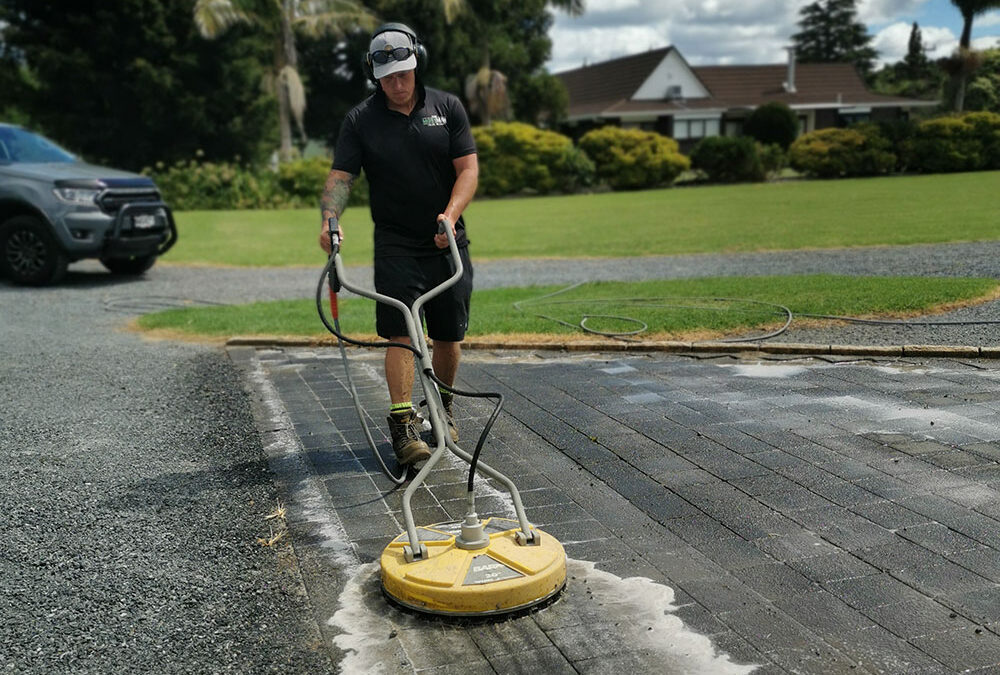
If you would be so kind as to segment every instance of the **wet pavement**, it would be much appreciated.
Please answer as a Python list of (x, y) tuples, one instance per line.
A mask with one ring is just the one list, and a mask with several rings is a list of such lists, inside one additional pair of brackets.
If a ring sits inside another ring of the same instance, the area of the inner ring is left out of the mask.
[[(530, 521), (561, 540), (569, 558), (569, 583), (557, 601), (539, 611), (497, 621), (457, 623), (415, 615), (388, 605), (379, 592), (377, 557), (402, 530), (401, 492), (382, 476), (364, 440), (335, 347), (230, 346), (227, 351), (246, 378), (264, 447), (281, 490), (287, 495), (295, 548), (317, 622), (344, 672), (497, 673), (525, 672), (808, 673), (939, 673), (1000, 671), (1000, 361), (965, 357), (938, 359), (919, 355), (815, 356), (739, 352), (642, 353), (467, 350), (457, 383), (462, 389), (503, 393), (504, 410), (487, 441), (482, 459), (508, 474), (518, 486)], [(463, 517), (466, 470), (459, 460), (440, 463), (412, 501), (417, 526)], [(388, 406), (379, 351), (350, 349), (352, 374), (383, 454), (391, 457), (383, 415)], [(492, 404), (462, 397), (455, 402), (464, 447), (471, 449)], [(511, 499), (493, 481), (481, 480), (476, 487), (479, 515), (512, 517)]]

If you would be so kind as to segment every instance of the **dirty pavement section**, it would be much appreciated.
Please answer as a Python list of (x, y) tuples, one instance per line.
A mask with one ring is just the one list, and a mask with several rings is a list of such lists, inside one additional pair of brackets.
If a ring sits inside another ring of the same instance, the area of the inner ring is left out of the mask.
[[(348, 672), (380, 663), (391, 672), (531, 672), (543, 668), (555, 672), (662, 672), (664, 662), (689, 672), (821, 672), (946, 673), (994, 668), (1000, 664), (1000, 465), (1000, 365), (994, 361), (801, 359), (761, 361), (749, 356), (621, 355), (494, 352), (466, 352), (459, 385), (466, 389), (503, 392), (506, 407), (487, 444), (483, 460), (509, 474), (520, 488), (530, 521), (562, 540), (570, 560), (570, 586), (557, 602), (540, 612), (497, 623), (461, 626), (416, 617), (386, 605), (378, 592), (377, 559), (384, 545), (401, 531), (400, 492), (392, 490), (371, 459), (345, 387), (340, 355), (333, 349), (239, 349), (229, 353), (261, 386), (273, 418), (264, 426), (286, 434), (271, 454), (297, 463), (298, 486), (310, 484), (327, 520), (311, 522), (315, 546), (296, 547), (315, 567), (305, 581), (328, 601), (316, 604), (318, 621), (340, 650)], [(434, 473), (412, 502), (417, 525), (458, 519), (463, 515), (464, 471), (458, 462)], [(375, 426), (387, 404), (380, 375), (381, 354), (351, 349), (352, 373)], [(456, 408), (466, 444), (489, 413), (487, 403), (460, 398)], [(480, 481), (479, 515), (510, 515), (509, 500), (487, 481)], [(342, 570), (336, 585), (317, 578), (324, 565)]]

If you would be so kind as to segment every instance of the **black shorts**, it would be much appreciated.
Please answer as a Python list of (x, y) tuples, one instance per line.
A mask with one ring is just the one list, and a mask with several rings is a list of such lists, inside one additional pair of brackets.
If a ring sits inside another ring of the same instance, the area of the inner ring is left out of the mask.
[[(404, 256), (391, 256), (377, 257), (374, 262), (374, 285), (377, 292), (400, 300), (410, 308), (417, 298), (453, 275), (453, 262), (450, 254), (418, 257)], [(467, 247), (461, 247), (459, 251), (463, 266), (463, 274), (456, 284), (430, 300), (422, 308), (428, 336), (433, 340), (456, 342), (462, 341), (468, 326), (469, 311), (473, 277), (473, 271)], [(408, 336), (404, 317), (398, 309), (383, 303), (376, 303), (376, 329), (379, 336), (385, 339)]]

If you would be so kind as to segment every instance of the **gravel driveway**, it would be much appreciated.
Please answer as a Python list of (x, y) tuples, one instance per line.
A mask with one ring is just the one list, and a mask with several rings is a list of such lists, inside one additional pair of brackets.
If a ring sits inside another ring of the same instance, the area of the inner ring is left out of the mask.
[(230, 672), (325, 672), (333, 669), (328, 655), (321, 649), (288, 545), (260, 546), (278, 523), (264, 518), (277, 507), (276, 494), (241, 385), (225, 353), (217, 348), (147, 341), (120, 328), (130, 313), (106, 308), (111, 299), (136, 294), (174, 294), (163, 275), (154, 270), (144, 282), (115, 282), (107, 275), (73, 274), (60, 288), (24, 289), (0, 283), (0, 508), (4, 522), (0, 544), (0, 671), (13, 673)]
[[(0, 616), (0, 668), (12, 672), (325, 672), (333, 667), (320, 641), (290, 548), (281, 542), (267, 548), (258, 542), (281, 530), (280, 519), (265, 520), (277, 507), (276, 491), (253, 424), (248, 398), (227, 355), (218, 347), (149, 341), (121, 329), (128, 318), (154, 309), (196, 302), (228, 303), (311, 296), (319, 268), (259, 270), (156, 266), (143, 280), (114, 280), (93, 263), (74, 265), (65, 283), (57, 288), (27, 289), (0, 284), (0, 462), (0, 507), (6, 522), (0, 542)], [(987, 243), (765, 254), (677, 256), (623, 260), (478, 262), (476, 268), (477, 287), (567, 283), (586, 280), (813, 273), (1000, 277), (1000, 243)], [(998, 344), (995, 326), (892, 329), (852, 326), (792, 332), (781, 338), (799, 342)], [(957, 318), (1000, 319), (997, 302), (954, 314)], [(357, 268), (358, 279), (370, 279), (370, 270)]]

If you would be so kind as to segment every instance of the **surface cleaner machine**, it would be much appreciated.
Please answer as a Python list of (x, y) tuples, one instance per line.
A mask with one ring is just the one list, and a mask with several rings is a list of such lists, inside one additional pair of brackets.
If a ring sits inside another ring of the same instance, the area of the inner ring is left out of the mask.
[[(479, 454), (502, 405), (502, 395), (462, 391), (446, 385), (434, 376), (430, 351), (423, 332), (422, 309), (425, 303), (459, 281), (464, 271), (450, 222), (439, 221), (439, 231), (447, 234), (454, 272), (452, 276), (420, 297), (409, 307), (393, 298), (351, 284), (345, 278), (339, 239), (331, 221), (332, 253), (317, 287), (317, 310), (325, 326), (337, 336), (351, 393), (368, 442), (385, 474), (398, 486), (406, 482), (407, 470), (397, 476), (388, 469), (373, 441), (350, 374), (344, 342), (367, 347), (402, 347), (412, 352), (418, 365), (420, 383), (425, 395), (434, 443), (433, 453), (405, 489), (401, 500), (405, 531), (388, 544), (380, 558), (382, 588), (387, 597), (399, 605), (421, 612), (444, 616), (465, 617), (496, 615), (527, 609), (552, 599), (564, 588), (566, 580), (566, 555), (557, 539), (529, 525), (519, 493), (511, 479), (479, 460)], [(412, 497), (448, 450), (469, 464), (466, 513), (463, 520), (416, 527), (410, 506)], [(342, 287), (360, 296), (388, 304), (404, 314), (411, 344), (384, 341), (365, 342), (346, 337), (340, 330), (336, 294)], [(483, 431), (472, 455), (451, 440), (438, 386), (459, 396), (496, 399), (497, 404)], [(477, 473), (493, 478), (510, 492), (517, 520), (494, 517), (481, 519), (475, 510), (474, 479)], [(324, 281), (328, 283), (332, 326), (325, 316), (321, 297)]]

